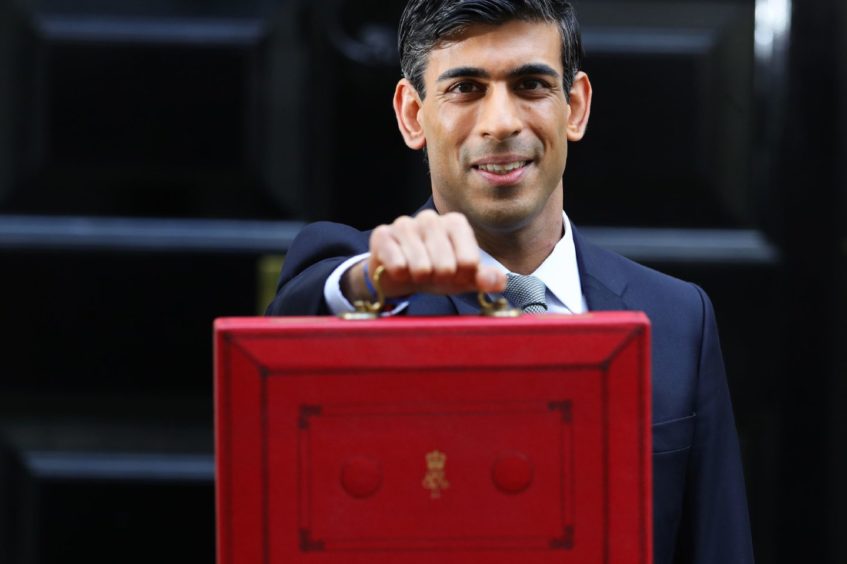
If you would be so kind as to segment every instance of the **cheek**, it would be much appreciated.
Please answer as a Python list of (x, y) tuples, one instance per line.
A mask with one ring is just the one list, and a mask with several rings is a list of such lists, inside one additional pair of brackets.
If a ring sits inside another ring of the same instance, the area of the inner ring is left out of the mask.
[(556, 172), (563, 175), (568, 153), (568, 146), (567, 139), (564, 133), (560, 132), (555, 132), (559, 134), (552, 145), (552, 149), (556, 156), (555, 160), (556, 168), (561, 170)]
[(530, 123), (537, 136), (549, 147), (555, 147), (565, 142), (567, 134), (567, 123), (570, 112), (569, 106), (558, 100), (549, 100), (544, 103), (528, 104), (525, 109), (526, 120)]
[(436, 152), (442, 165), (453, 168), (461, 165), (463, 151), (468, 149), (466, 142), (469, 136), (469, 130), (467, 116), (454, 114), (443, 116), (437, 123), (431, 124), (427, 132), (428, 146), (430, 153)]
[(472, 106), (464, 106), (453, 104), (445, 104), (440, 109), (434, 121), (444, 139), (450, 139), (454, 142), (463, 138), (473, 129), (475, 118), (475, 108)]

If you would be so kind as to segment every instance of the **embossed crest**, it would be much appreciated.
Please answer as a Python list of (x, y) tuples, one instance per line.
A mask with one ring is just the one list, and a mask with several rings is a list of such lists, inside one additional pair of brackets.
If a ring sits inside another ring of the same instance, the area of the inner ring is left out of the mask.
[(446, 465), (447, 455), (438, 450), (434, 450), (425, 455), (427, 472), (422, 482), (423, 487), (431, 492), (431, 499), (437, 499), (441, 497), (441, 492), (449, 487), (450, 485), (446, 478)]

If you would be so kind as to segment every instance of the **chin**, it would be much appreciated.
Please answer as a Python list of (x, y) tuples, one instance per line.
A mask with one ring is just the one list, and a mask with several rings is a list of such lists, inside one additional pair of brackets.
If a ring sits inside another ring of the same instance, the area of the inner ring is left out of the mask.
[(514, 205), (505, 204), (504, 208), (491, 210), (487, 210), (487, 213), (476, 215), (475, 222), (485, 229), (490, 231), (504, 233), (516, 231), (524, 227), (530, 223), (533, 215), (528, 213), (523, 213), (523, 210), (515, 209)]

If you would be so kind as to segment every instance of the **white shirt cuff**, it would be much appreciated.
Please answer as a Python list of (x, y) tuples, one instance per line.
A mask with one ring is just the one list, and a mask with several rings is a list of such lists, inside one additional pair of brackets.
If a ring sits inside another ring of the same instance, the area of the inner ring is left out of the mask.
[(341, 278), (346, 271), (359, 262), (369, 257), (369, 253), (366, 253), (352, 257), (344, 262), (331, 273), (326, 282), (324, 288), (324, 297), (329, 309), (333, 314), (338, 315), (345, 313), (353, 312), (355, 308), (346, 298), (343, 294), (340, 286)]
[[(330, 311), (333, 315), (339, 315), (355, 311), (355, 307), (349, 302), (342, 292), (340, 284), (341, 278), (345, 272), (360, 262), (369, 258), (371, 253), (365, 253), (350, 258), (337, 267), (328, 277), (324, 287), (324, 297)], [(402, 312), (408, 305), (408, 300), (398, 304), (389, 312), (382, 314), (388, 316)]]

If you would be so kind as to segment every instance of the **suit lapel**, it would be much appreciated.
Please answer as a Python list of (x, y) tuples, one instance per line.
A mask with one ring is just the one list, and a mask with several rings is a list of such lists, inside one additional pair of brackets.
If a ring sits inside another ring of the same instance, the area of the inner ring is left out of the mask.
[(629, 309), (623, 298), (627, 285), (626, 278), (619, 272), (614, 255), (596, 246), (583, 238), (577, 229), (572, 226), (581, 286), (587, 303), (589, 311), (612, 311)]
[(600, 282), (593, 278), (589, 277), (585, 277), (580, 275), (583, 293), (586, 299), (589, 311), (619, 311), (628, 309), (623, 299)]
[(451, 295), (449, 298), (455, 308), (457, 313), (461, 315), (478, 315), (480, 312), (480, 307), (476, 293), (462, 293), (464, 294)]

